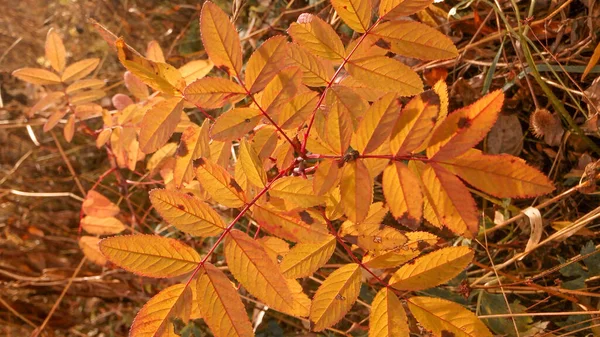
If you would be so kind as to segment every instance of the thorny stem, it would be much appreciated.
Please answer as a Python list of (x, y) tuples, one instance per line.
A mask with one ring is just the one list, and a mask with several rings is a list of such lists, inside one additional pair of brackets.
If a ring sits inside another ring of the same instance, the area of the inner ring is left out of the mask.
[(324, 100), (328, 91), (332, 86), (334, 84), (337, 77), (359, 46), (374, 28), (383, 20), (379, 17), (376, 22), (367, 29), (353, 48), (344, 59), (328, 83), (320, 97), (314, 109), (311, 114), (311, 118), (308, 124), (304, 137), (300, 151), (302, 155), (306, 155), (306, 147), (308, 140), (309, 135), (315, 119), (316, 113), (320, 107)]

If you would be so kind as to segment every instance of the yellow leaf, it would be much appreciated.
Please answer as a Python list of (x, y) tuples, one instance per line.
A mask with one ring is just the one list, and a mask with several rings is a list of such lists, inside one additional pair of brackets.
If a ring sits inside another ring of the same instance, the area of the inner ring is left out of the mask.
[(328, 235), (326, 240), (316, 243), (298, 243), (288, 252), (287, 252), (279, 266), (280, 270), (285, 277), (290, 279), (306, 277), (311, 275), (326, 263), (332, 255), (336, 246), (336, 241), (335, 237)]
[(377, 101), (373, 103), (364, 116), (352, 138), (352, 148), (363, 154), (367, 154), (376, 150), (389, 138), (397, 118), (401, 105), (396, 94), (390, 93), (382, 97)]
[(347, 57), (348, 60), (353, 60), (370, 57), (381, 56), (386, 56), (389, 51), (389, 46), (382, 39), (375, 37), (370, 33), (366, 36), (361, 36), (353, 40), (347, 44), (346, 49), (346, 54), (348, 55), (352, 52), (351, 56)]
[(421, 80), (417, 74), (409, 67), (398, 61), (384, 56), (377, 56), (348, 61), (346, 66), (349, 73), (356, 79), (368, 86), (378, 89), (394, 92), (401, 96), (410, 96), (415, 95), (423, 91), (423, 85)]
[(105, 83), (104, 81), (97, 79), (86, 79), (78, 81), (77, 81), (67, 87), (65, 93), (71, 95), (78, 91), (86, 89), (98, 89), (104, 87)]
[(426, 25), (417, 22), (407, 21), (399, 21), (395, 20), (382, 23), (374, 28), (371, 33), (375, 37), (381, 39), (389, 44), (389, 49), (394, 53), (404, 56), (425, 60), (441, 60), (454, 58), (458, 56), (458, 51), (452, 42), (448, 37), (436, 30)]
[(101, 218), (112, 217), (118, 214), (120, 210), (118, 206), (113, 203), (107, 198), (101, 194), (91, 189), (87, 194), (83, 202), (82, 206), (82, 210), (84, 214)]
[(371, 311), (369, 319), (369, 337), (409, 337), (410, 331), (405, 311), (401, 302), (391, 289), (387, 288), (382, 288), (375, 297), (371, 305)]
[(326, 86), (329, 81), (333, 76), (334, 73), (333, 68), (322, 60), (306, 50), (295, 43), (290, 43), (288, 49), (288, 55), (290, 59), (290, 65), (294, 65), (299, 66), (303, 74), (303, 83), (308, 86), (317, 87)]
[(55, 30), (51, 28), (48, 32), (46, 37), (45, 48), (45, 57), (50, 63), (53, 69), (58, 72), (62, 72), (66, 64), (66, 53), (64, 45), (62, 40), (59, 34)]
[(27, 112), (27, 116), (31, 118), (37, 113), (45, 111), (53, 107), (60, 106), (62, 99), (66, 94), (62, 92), (49, 92), (43, 97), (32, 107)]
[(358, 297), (361, 285), (361, 270), (358, 264), (352, 263), (344, 266), (336, 270), (326, 278), (317, 291), (314, 296), (310, 311), (310, 319), (313, 324), (313, 331), (321, 331), (335, 324), (345, 316), (352, 306)]
[(336, 102), (330, 106), (327, 112), (320, 110), (316, 113), (320, 115), (322, 114), (325, 121), (324, 129), (320, 135), (338, 155), (342, 155), (346, 153), (351, 142), (353, 130), (353, 123), (351, 114), (339, 104)]
[(233, 104), (244, 98), (246, 94), (245, 88), (227, 79), (214, 77), (205, 77), (195, 81), (186, 87), (184, 91), (184, 97), (190, 102), (199, 107), (206, 109), (214, 109), (222, 107), (227, 104)]
[(390, 137), (390, 148), (393, 154), (400, 155), (405, 155), (411, 153), (416, 149), (422, 145), (425, 140), (429, 137), (436, 123), (440, 106), (439, 96), (434, 92), (430, 90), (412, 98), (402, 110), (397, 119)]
[(156, 336), (171, 337), (176, 337), (172, 320), (174, 318), (181, 318), (185, 323), (189, 318), (191, 310), (192, 293), (190, 287), (184, 284), (175, 284), (163, 290), (149, 300), (137, 314), (131, 326), (129, 336), (132, 337), (152, 337)]
[(363, 98), (352, 89), (341, 85), (334, 85), (327, 92), (326, 102), (328, 106), (337, 105), (337, 109), (346, 111), (352, 118), (353, 129), (355, 132), (359, 125), (360, 120), (363, 118), (366, 112), (370, 108), (368, 101)]
[(285, 66), (286, 58), (288, 53), (287, 48), (288, 43), (286, 37), (279, 35), (267, 40), (252, 54), (247, 63), (245, 71), (245, 84), (251, 94), (261, 91)]
[(87, 259), (100, 266), (104, 266), (107, 261), (103, 254), (100, 252), (99, 245), (100, 239), (96, 237), (88, 236), (83, 236), (79, 239), (78, 244)]
[(199, 301), (199, 307), (202, 314), (202, 317), (213, 333), (215, 337), (241, 336), (246, 337), (254, 336), (253, 330), (247, 314), (239, 295), (226, 275), (216, 267), (209, 263), (205, 263), (202, 270), (203, 272), (199, 277), (196, 283), (197, 293)]
[(157, 150), (165, 144), (174, 132), (180, 120), (183, 109), (183, 100), (178, 97), (173, 97), (157, 103), (145, 114), (140, 126), (139, 142), (141, 151), (145, 153), (151, 153)]
[(106, 92), (102, 90), (94, 89), (96, 90), (91, 90), (78, 93), (75, 95), (71, 96), (70, 100), (70, 104), (77, 105), (78, 105), (91, 102), (106, 97)]
[(283, 199), (302, 208), (306, 208), (318, 205), (324, 202), (322, 197), (314, 194), (312, 182), (299, 176), (287, 176), (279, 179), (272, 184), (269, 193), (273, 196)]
[(284, 239), (295, 242), (307, 242), (312, 243), (321, 241), (325, 239), (328, 233), (327, 227), (323, 224), (316, 222), (314, 218), (310, 217), (306, 211), (296, 212), (285, 212), (277, 210), (265, 205), (255, 204), (252, 209), (252, 217), (260, 224), (262, 229), (272, 234)]
[(389, 92), (394, 92), (394, 90), (390, 90), (386, 89), (376, 88), (371, 85), (368, 85), (358, 80), (352, 76), (348, 75), (340, 81), (340, 85), (351, 90), (357, 94), (365, 100), (370, 101), (376, 101), (384, 95)]
[(455, 157), (465, 152), (480, 142), (493, 126), (501, 110), (504, 98), (503, 90), (497, 90), (485, 96), (469, 106), (453, 112), (436, 128), (429, 142), (427, 149), (427, 156), (431, 159), (438, 161), (450, 159)]
[[(388, 226), (384, 226), (378, 223), (379, 224), (358, 224), (356, 227), (358, 233), (357, 238), (354, 244), (367, 251), (372, 251), (376, 253), (381, 251), (395, 249), (402, 246), (407, 242), (407, 238), (404, 234), (393, 228)], [(344, 237), (349, 241), (353, 241), (354, 238), (350, 237)]]
[(153, 41), (148, 42), (146, 52), (146, 58), (152, 61), (156, 62), (165, 63), (165, 59), (164, 54), (159, 44), (156, 40), (151, 40)]
[(259, 110), (251, 108), (235, 108), (224, 113), (217, 118), (211, 129), (211, 137), (213, 140), (224, 141), (229, 141), (236, 140), (242, 137), (254, 128), (259, 123), (262, 118), (262, 115)]
[(208, 194), (217, 202), (231, 208), (235, 208), (243, 206), (245, 203), (245, 197), (244, 192), (237, 183), (225, 169), (205, 158), (200, 158), (194, 161), (194, 165), (196, 168), (196, 177)]
[(217, 66), (231, 75), (239, 76), (242, 66), (242, 56), (241, 45), (238, 33), (227, 15), (218, 6), (211, 2), (207, 1), (203, 5), (200, 18), (200, 29), (203, 45), (211, 61)]
[(262, 93), (260, 100), (260, 104), (267, 115), (276, 120), (282, 106), (288, 102), (304, 89), (305, 92), (309, 90), (301, 84), (302, 77), (300, 75), (301, 71), (299, 67), (294, 66), (292, 67), (288, 67), (280, 71), (267, 85)]
[(364, 256), (362, 262), (366, 267), (380, 269), (393, 268), (405, 263), (420, 255), (421, 251), (426, 248), (435, 245), (440, 238), (427, 232), (408, 232), (405, 234), (409, 240), (405, 245), (397, 249), (385, 252), (378, 253), (370, 252)]
[(307, 13), (303, 13), (298, 17), (297, 22), (292, 23), (288, 29), (288, 33), (296, 43), (305, 48), (309, 52), (316, 56), (322, 57), (334, 61), (342, 61), (345, 55), (344, 47), (338, 35), (331, 26), (317, 16)]
[(75, 115), (71, 114), (68, 119), (63, 130), (63, 134), (65, 138), (66, 141), (70, 143), (74, 135), (75, 129)]
[(505, 154), (497, 155), (486, 155), (475, 149), (471, 149), (462, 155), (443, 165), (469, 184), (484, 192), (497, 197), (504, 198), (528, 198), (546, 194), (554, 190), (552, 183), (546, 176), (536, 169), (528, 165), (520, 158)]
[(331, 3), (338, 14), (347, 25), (355, 31), (359, 33), (363, 33), (370, 27), (371, 21), (371, 11), (372, 9), (370, 0), (332, 0)]
[(445, 226), (458, 235), (469, 237), (478, 232), (479, 223), (476, 204), (467, 188), (456, 176), (437, 164), (430, 164), (426, 165), (411, 161), (409, 167), (413, 164), (418, 168), (419, 174), (422, 181), (422, 190), (424, 198), (424, 217), (433, 225), (437, 227)]
[(114, 217), (97, 217), (88, 215), (84, 217), (81, 221), (81, 227), (87, 232), (91, 234), (100, 235), (117, 234), (123, 231), (126, 227), (121, 221)]
[(593, 67), (597, 64), (600, 59), (600, 43), (598, 43), (598, 44), (594, 50), (594, 51), (588, 62), (588, 63), (582, 75), (581, 80), (583, 81), (585, 78), (589, 73)]
[(161, 278), (174, 277), (187, 273), (195, 269), (200, 261), (200, 256), (193, 248), (186, 245), (177, 240), (153, 235), (136, 234), (138, 235), (129, 235), (117, 236), (105, 239), (100, 242), (100, 251), (112, 262), (123, 269), (142, 276)]
[(279, 238), (272, 236), (266, 236), (256, 239), (262, 246), (273, 262), (279, 264), (285, 256), (290, 250), (289, 245), (287, 242)]
[(426, 297), (412, 297), (407, 300), (409, 309), (418, 322), (426, 329), (433, 332), (434, 336), (439, 337), (447, 336), (466, 337), (492, 337), (492, 335), (484, 323), (479, 320), (473, 313), (469, 311), (459, 304), (438, 298)]
[(180, 95), (186, 85), (185, 81), (177, 69), (170, 65), (165, 63), (154, 62), (143, 57), (138, 53), (127, 45), (121, 38), (116, 41), (117, 52), (120, 62), (133, 74), (139, 78), (143, 82), (154, 89), (169, 95)]
[(343, 215), (343, 211), (341, 203), (341, 194), (339, 186), (337, 186), (325, 195), (326, 209), (326, 214), (327, 218), (331, 220), (335, 220), (339, 218)]
[[(433, 131), (445, 120), (448, 114), (448, 104), (449, 106), (448, 90), (447, 86), (443, 79), (441, 79), (431, 88), (439, 97), (439, 112), (434, 127)], [(417, 153), (425, 151), (434, 132), (430, 132), (425, 139), (418, 148), (413, 151), (413, 153)], [(392, 142), (389, 144), (392, 145)], [(394, 141), (397, 142), (397, 140)]]
[(194, 60), (185, 64), (178, 69), (181, 75), (185, 80), (188, 85), (195, 81), (195, 80), (203, 78), (205, 76), (213, 69), (214, 65), (210, 60)]
[(394, 274), (389, 281), (389, 285), (400, 290), (409, 290), (413, 291), (426, 289), (437, 286), (450, 280), (456, 276), (461, 272), (470, 264), (473, 259), (474, 255), (473, 251), (467, 247), (448, 247), (433, 252), (416, 259), (411, 263), (403, 265)]
[(249, 182), (258, 187), (264, 187), (267, 182), (267, 177), (265, 172), (262, 167), (262, 163), (256, 152), (248, 143), (244, 138), (239, 145), (239, 160), (242, 168)]
[(276, 310), (293, 315), (294, 309), (294, 297), (290, 288), (286, 280), (279, 270), (278, 266), (271, 260), (260, 244), (255, 241), (246, 234), (237, 230), (232, 230), (226, 238), (224, 252), (229, 269), (235, 278), (243, 285), (246, 290), (267, 305)]
[(217, 141), (213, 139), (209, 146), (210, 148), (210, 154), (209, 159), (220, 166), (225, 167), (229, 166), (232, 145), (231, 141)]
[(300, 93), (283, 105), (281, 107), (277, 121), (281, 128), (281, 129), (286, 130), (296, 129), (306, 122), (311, 114), (315, 110), (318, 99), (318, 94), (312, 90), (308, 92)]
[(95, 58), (91, 58), (89, 59), (85, 59), (72, 64), (67, 67), (62, 74), (61, 79), (62, 82), (66, 82), (75, 81), (80, 79), (88, 75), (94, 71), (98, 65), (101, 59)]
[(420, 187), (420, 183), (418, 178), (404, 163), (397, 161), (393, 161), (384, 171), (382, 179), (383, 192), (392, 214), (396, 219), (401, 219), (402, 223), (409, 227), (414, 227), (419, 224), (423, 213), (423, 199)]
[(340, 174), (340, 170), (338, 161), (333, 160), (324, 160), (319, 163), (313, 177), (313, 190), (316, 195), (322, 195), (331, 190), (335, 186), (339, 184)]
[(29, 83), (43, 85), (60, 84), (61, 80), (59, 76), (52, 72), (44, 69), (34, 68), (22, 68), (16, 70), (12, 72), (12, 76), (16, 77), (21, 80)]
[(192, 161), (200, 157), (210, 155), (209, 140), (209, 130), (210, 124), (208, 119), (205, 119), (201, 127), (194, 124), (190, 125), (183, 133), (181, 137), (180, 143), (175, 154), (175, 165), (173, 174), (176, 187), (180, 188), (182, 184), (190, 182), (194, 176), (194, 171), (192, 165)]
[(278, 139), (278, 135), (276, 131), (275, 127), (268, 125), (263, 125), (259, 130), (255, 132), (253, 138), (252, 136), (251, 144), (258, 156), (262, 161), (268, 161), (268, 157), (272, 154), (277, 145)]
[(386, 19), (392, 19), (400, 17), (407, 16), (414, 14), (426, 8), (431, 4), (432, 4), (433, 0), (381, 0), (379, 8), (379, 15)]
[(373, 181), (365, 164), (360, 159), (355, 161), (346, 163), (343, 168), (340, 185), (341, 199), (342, 206), (347, 217), (354, 222), (361, 222), (367, 215), (373, 199)]
[(159, 168), (166, 160), (174, 155), (176, 151), (177, 147), (177, 143), (167, 143), (155, 152), (153, 154), (147, 163), (146, 168), (149, 172)]
[(170, 224), (174, 226), (178, 229), (193, 236), (214, 236), (220, 234), (226, 226), (219, 214), (204, 202), (196, 197), (178, 191), (161, 189), (155, 189), (150, 192), (150, 201), (159, 214)]

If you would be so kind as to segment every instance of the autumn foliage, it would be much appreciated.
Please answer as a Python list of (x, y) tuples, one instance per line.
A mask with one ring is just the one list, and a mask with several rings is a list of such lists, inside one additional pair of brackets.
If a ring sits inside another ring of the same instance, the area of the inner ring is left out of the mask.
[[(126, 225), (116, 218), (120, 210), (114, 202), (92, 189), (83, 202), (81, 226), (88, 235), (79, 240), (84, 254), (96, 264), (116, 266), (145, 277), (177, 278), (178, 283), (161, 291), (146, 303), (133, 322), (130, 336), (175, 336), (174, 320), (203, 319), (215, 336), (253, 336), (253, 328), (240, 292), (272, 310), (304, 320), (313, 332), (332, 328), (351, 310), (365, 283), (378, 291), (371, 304), (369, 336), (410, 336), (409, 316), (435, 336), (492, 336), (487, 327), (468, 308), (441, 298), (416, 296), (414, 292), (445, 284), (471, 265), (474, 253), (465, 240), (478, 236), (482, 221), (470, 188), (498, 198), (521, 198), (538, 196), (553, 191), (553, 185), (544, 175), (515, 156), (485, 154), (476, 148), (497, 120), (505, 97), (501, 90), (493, 91), (470, 105), (449, 113), (447, 85), (441, 80), (426, 90), (420, 76), (396, 56), (429, 60), (452, 59), (459, 54), (450, 39), (431, 27), (414, 21), (397, 20), (429, 6), (430, 0), (382, 0), (375, 14), (369, 0), (331, 0), (335, 12), (355, 33), (355, 39), (345, 46), (333, 27), (316, 15), (304, 13), (282, 34), (267, 39), (245, 60), (239, 36), (228, 15), (216, 5), (206, 1), (200, 15), (200, 32), (208, 59), (192, 61), (178, 68), (166, 63), (160, 46), (151, 43), (145, 57), (98, 23), (97, 30), (114, 49), (127, 71), (122, 79), (130, 94), (114, 96), (115, 111), (107, 111), (93, 101), (105, 96), (103, 81), (85, 78), (100, 64), (97, 58), (66, 64), (63, 42), (53, 30), (48, 33), (45, 52), (53, 70), (23, 68), (13, 74), (24, 81), (56, 88), (32, 108), (29, 114), (54, 109), (43, 130), (51, 130), (61, 118), (68, 118), (63, 135), (70, 141), (80, 122), (101, 116), (104, 126), (94, 132), (97, 148), (107, 148), (116, 170), (142, 170), (165, 185), (148, 193), (152, 207), (166, 223), (199, 241), (195, 248), (176, 239), (154, 234), (142, 234), (143, 228)], [(316, 275), (325, 277), (316, 291), (309, 291), (297, 280)], [(453, 246), (438, 236), (448, 230), (464, 242)], [(187, 117), (190, 110), (200, 111), (204, 119), (197, 123)], [(102, 238), (129, 230), (132, 234)]]

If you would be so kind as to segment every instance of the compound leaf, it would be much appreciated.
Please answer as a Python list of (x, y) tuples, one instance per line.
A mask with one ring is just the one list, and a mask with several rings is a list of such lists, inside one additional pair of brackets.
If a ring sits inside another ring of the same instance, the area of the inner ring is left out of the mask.
[(371, 11), (372, 9), (370, 0), (332, 0), (331, 3), (338, 14), (347, 25), (358, 33), (364, 33), (369, 28), (371, 20)]
[(353, 136), (351, 144), (353, 149), (357, 150), (360, 154), (367, 154), (376, 150), (389, 138), (397, 118), (401, 106), (399, 102), (396, 94), (390, 93), (385, 95), (371, 105), (371, 106), (366, 112), (356, 131)]
[(245, 84), (251, 94), (261, 91), (285, 66), (288, 53), (287, 48), (288, 45), (286, 37), (280, 35), (268, 39), (253, 53), (247, 63), (245, 71)]
[(110, 261), (122, 268), (136, 274), (143, 276), (160, 278), (173, 277), (187, 273), (195, 269), (200, 261), (200, 256), (194, 249), (184, 244), (177, 240), (153, 235), (135, 234), (137, 235), (126, 235), (107, 238), (100, 241), (100, 250)]
[(326, 239), (328, 232), (327, 228), (315, 222), (315, 219), (306, 215), (307, 211), (301, 211), (300, 213), (280, 211), (266, 205), (257, 204), (252, 207), (253, 218), (261, 225), (261, 228), (274, 235), (287, 240), (295, 242), (304, 242), (315, 243)]
[(417, 149), (430, 135), (437, 121), (440, 107), (440, 101), (439, 96), (434, 92), (429, 90), (412, 98), (404, 107), (398, 117), (393, 128), (390, 138), (390, 148), (393, 154), (399, 155), (403, 155), (411, 153)]
[(373, 197), (373, 181), (367, 168), (361, 160), (354, 160), (356, 161), (346, 163), (343, 168), (340, 182), (341, 200), (342, 207), (348, 218), (354, 222), (360, 222), (367, 216)]
[(241, 167), (246, 177), (250, 183), (258, 187), (264, 187), (267, 182), (266, 172), (263, 170), (261, 161), (253, 147), (243, 138), (239, 145), (239, 157), (238, 159), (241, 165)]
[(44, 69), (34, 68), (22, 68), (16, 70), (12, 72), (12, 76), (29, 83), (43, 85), (60, 84), (61, 80), (59, 76), (52, 72)]
[(164, 145), (175, 131), (180, 120), (183, 109), (183, 105), (184, 101), (179, 97), (173, 97), (157, 103), (144, 115), (140, 127), (140, 134), (139, 136), (140, 150), (146, 153), (151, 153), (157, 150)]
[(240, 38), (228, 15), (224, 12), (214, 3), (208, 1), (203, 4), (200, 19), (200, 29), (202, 41), (207, 54), (212, 62), (226, 72), (231, 75), (239, 76), (242, 66), (242, 55)]
[(269, 193), (273, 196), (283, 199), (287, 202), (289, 202), (303, 208), (306, 208), (318, 205), (324, 202), (323, 197), (314, 194), (312, 181), (296, 176), (287, 176), (279, 179), (272, 184)]
[(179, 336), (175, 333), (171, 320), (176, 317), (182, 318), (183, 321), (188, 321), (191, 311), (192, 293), (190, 287), (184, 284), (176, 284), (163, 290), (149, 300), (137, 314), (132, 323), (129, 336), (132, 337), (152, 337), (156, 336), (171, 337)]
[(215, 77), (204, 77), (193, 82), (184, 89), (184, 98), (195, 105), (204, 109), (214, 109), (222, 107), (228, 104), (233, 104), (244, 98), (246, 94), (245, 90), (242, 86), (227, 79)]
[(87, 232), (91, 234), (100, 235), (118, 234), (126, 229), (125, 225), (121, 221), (114, 217), (98, 217), (87, 215), (81, 221), (81, 227)]
[(211, 129), (211, 139), (219, 141), (231, 141), (239, 139), (253, 129), (262, 120), (262, 115), (259, 110), (252, 108), (235, 108), (222, 114), (216, 119), (215, 123)]
[(86, 59), (76, 62), (72, 64), (67, 67), (62, 74), (61, 79), (62, 82), (66, 82), (75, 81), (84, 77), (88, 75), (99, 65), (100, 59), (96, 58), (89, 58), (91, 59)]
[(334, 61), (342, 61), (345, 55), (344, 47), (339, 37), (333, 28), (327, 23), (315, 15), (304, 13), (298, 17), (297, 22), (292, 23), (288, 29), (288, 34), (292, 37), (294, 42), (305, 48), (314, 55)]
[(414, 14), (426, 8), (433, 3), (433, 0), (381, 0), (379, 8), (379, 16), (389, 20), (390, 19), (407, 16)]
[(279, 267), (282, 273), (285, 277), (290, 279), (310, 276), (327, 262), (334, 252), (336, 245), (336, 238), (328, 234), (327, 239), (317, 243), (298, 243), (286, 253)]
[(65, 67), (66, 63), (66, 53), (64, 45), (62, 40), (59, 34), (55, 30), (51, 28), (48, 32), (46, 37), (45, 46), (45, 57), (50, 63), (53, 69), (58, 72), (62, 72)]
[(353, 78), (357, 79), (364, 84), (373, 88), (384, 90), (388, 92), (394, 92), (402, 96), (410, 96), (422, 92), (423, 88), (422, 82), (418, 75), (409, 67), (398, 61), (384, 56), (377, 56), (373, 57), (367, 57), (359, 59), (353, 59), (346, 64), (346, 68)]
[(397, 218), (403, 218), (404, 224), (407, 221), (416, 226), (420, 222), (423, 212), (423, 199), (421, 191), (419, 179), (415, 175), (403, 162), (395, 161), (386, 167), (383, 173), (382, 182), (383, 192), (387, 203), (393, 216)]
[(206, 191), (215, 201), (228, 207), (235, 208), (243, 206), (245, 203), (245, 195), (243, 190), (225, 169), (209, 160), (203, 157), (194, 161), (194, 167), (196, 167), (196, 177)]

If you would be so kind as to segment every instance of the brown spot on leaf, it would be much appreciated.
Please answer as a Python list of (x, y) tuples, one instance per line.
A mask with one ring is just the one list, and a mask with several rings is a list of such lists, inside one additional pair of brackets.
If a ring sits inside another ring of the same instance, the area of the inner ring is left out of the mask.
[(185, 142), (181, 142), (178, 147), (177, 149), (177, 153), (176, 153), (178, 157), (183, 157), (187, 155), (189, 151), (188, 150), (187, 144)]
[(458, 122), (458, 124), (457, 124), (460, 129), (467, 128), (471, 126), (472, 125), (472, 121), (467, 117), (461, 117)]
[(310, 225), (314, 223), (314, 219), (312, 217), (308, 212), (304, 210), (298, 213), (302, 221)]
[(346, 298), (340, 294), (337, 294), (335, 298), (337, 300), (345, 300)]
[(430, 245), (430, 244), (425, 241), (419, 240), (417, 244), (418, 250), (422, 251), (423, 250), (431, 246)]
[(219, 69), (220, 69), (229, 74), (230, 74), (230, 71), (228, 67), (224, 65), (220, 66)]
[(246, 123), (250, 123), (252, 121), (248, 118), (247, 118), (243, 121)]
[(391, 44), (387, 41), (381, 38), (379, 38), (374, 44), (379, 47), (386, 49), (390, 49), (391, 48)]
[(342, 238), (349, 243), (356, 245), (358, 242), (358, 238), (355, 236), (349, 235), (347, 235)]
[(205, 161), (202, 157), (194, 160), (193, 161), (193, 167), (196, 168), (205, 164)]
[(446, 330), (442, 330), (441, 332), (441, 336), (444, 337), (455, 337), (455, 334), (452, 332)]
[(234, 188), (237, 192), (243, 192), (243, 190), (239, 184), (234, 180), (236, 179), (231, 179), (231, 181), (229, 183), (230, 186)]
[(177, 204), (176, 207), (181, 210), (185, 210), (185, 206), (182, 204)]
[(438, 95), (432, 90), (427, 90), (421, 94), (421, 97), (424, 103), (431, 105), (440, 105), (440, 99)]

